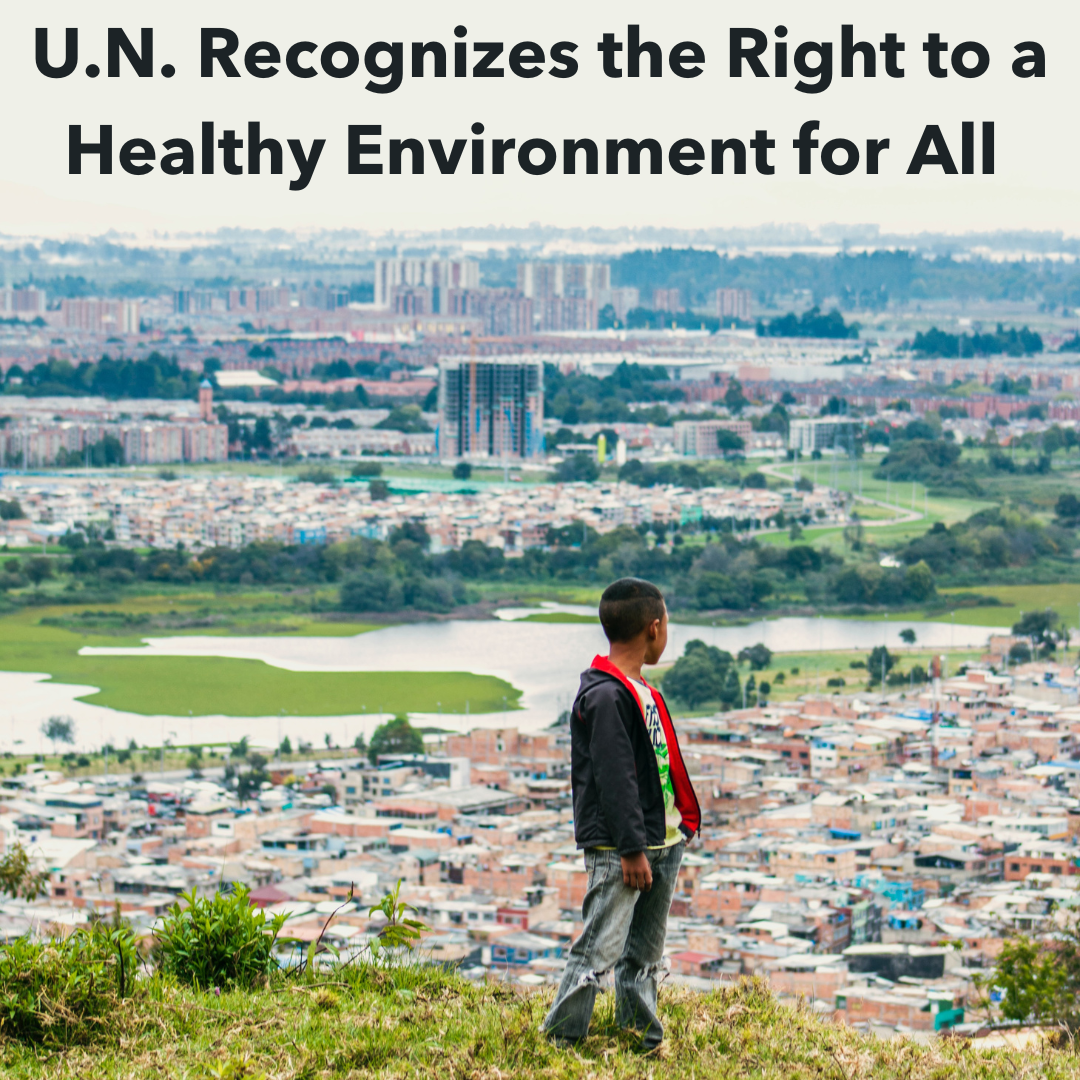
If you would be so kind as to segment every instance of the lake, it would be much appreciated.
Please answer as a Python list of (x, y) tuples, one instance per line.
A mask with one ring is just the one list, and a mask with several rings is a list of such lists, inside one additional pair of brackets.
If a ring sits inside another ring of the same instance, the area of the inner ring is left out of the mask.
[[(415, 722), (462, 730), (475, 726), (516, 726), (529, 731), (549, 725), (573, 700), (580, 672), (607, 646), (599, 624), (522, 622), (522, 616), (542, 610), (590, 614), (593, 608), (546, 604), (543, 608), (503, 609), (495, 620), (455, 620), (394, 626), (349, 638), (289, 637), (149, 637), (144, 648), (85, 647), (83, 654), (209, 656), (255, 659), (292, 671), (468, 671), (500, 677), (523, 691), (520, 710), (474, 715), (417, 715)], [(760, 621), (744, 626), (700, 626), (672, 623), (666, 660), (675, 660), (694, 637), (733, 653), (760, 641), (774, 651), (867, 650), (879, 644), (901, 647), (900, 631), (910, 625), (916, 632), (918, 646), (946, 650), (978, 648), (987, 643), (988, 628), (946, 623), (803, 617)], [(87, 689), (36, 681), (34, 676), (0, 673), (0, 695), (8, 704), (12, 720), (33, 719), (34, 730), (43, 715), (63, 711), (78, 720), (80, 736), (97, 746), (96, 732), (119, 742), (134, 737), (141, 743), (154, 741), (162, 725), (176, 729), (180, 741), (216, 742), (248, 735), (257, 744), (274, 745), (280, 718), (189, 717), (162, 719), (125, 713), (73, 700)], [(285, 717), (281, 731), (294, 739), (320, 737), (329, 724), (326, 718)], [(360, 730), (370, 735), (379, 718), (370, 714), (339, 718), (334, 726), (349, 742)]]

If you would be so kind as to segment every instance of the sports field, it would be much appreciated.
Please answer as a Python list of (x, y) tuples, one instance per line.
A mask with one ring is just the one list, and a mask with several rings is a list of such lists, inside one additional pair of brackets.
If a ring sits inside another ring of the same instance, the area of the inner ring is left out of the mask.
[[(0, 618), (0, 670), (47, 673), (57, 682), (98, 687), (82, 701), (140, 714), (258, 716), (288, 714), (311, 716), (396, 712), (425, 713), (488, 713), (516, 707), (520, 692), (502, 679), (465, 672), (290, 672), (255, 660), (154, 656), (80, 656), (77, 651), (85, 645), (138, 646), (146, 633), (107, 634), (70, 629), (82, 613), (77, 608), (28, 608)], [(376, 628), (357, 624), (325, 623), (299, 617), (276, 631), (292, 634), (355, 634)], [(122, 605), (126, 613), (161, 612), (162, 598), (147, 598)], [(228, 633), (218, 629), (149, 630), (149, 634)], [(101, 622), (97, 615), (114, 605), (94, 605), (91, 624)], [(63, 626), (43, 624), (42, 619), (62, 620)]]

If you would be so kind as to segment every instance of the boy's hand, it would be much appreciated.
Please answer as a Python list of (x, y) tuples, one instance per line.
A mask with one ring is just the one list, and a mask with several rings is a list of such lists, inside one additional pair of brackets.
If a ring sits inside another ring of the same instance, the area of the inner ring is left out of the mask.
[(651, 866), (646, 853), (643, 851), (633, 855), (625, 855), (621, 857), (621, 862), (624, 884), (640, 891), (650, 891), (652, 883), (652, 877)]

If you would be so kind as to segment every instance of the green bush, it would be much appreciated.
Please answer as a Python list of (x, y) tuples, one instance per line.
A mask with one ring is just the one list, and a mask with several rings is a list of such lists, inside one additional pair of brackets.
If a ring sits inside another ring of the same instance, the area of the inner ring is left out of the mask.
[(183, 982), (204, 989), (233, 986), (248, 988), (264, 983), (273, 965), (272, 948), (288, 916), (278, 915), (268, 919), (263, 911), (249, 904), (247, 888), (240, 886), (230, 893), (216, 893), (211, 897), (197, 895), (195, 890), (181, 895), (180, 900), (170, 909), (157, 933), (160, 952), (160, 970)]
[(86, 1044), (105, 1034), (114, 1023), (118, 1004), (134, 987), (137, 956), (133, 936), (127, 929), (110, 930), (102, 926), (74, 933), (65, 940), (37, 944), (21, 938), (9, 943), (0, 957), (0, 1036), (34, 1045), (53, 1047)]

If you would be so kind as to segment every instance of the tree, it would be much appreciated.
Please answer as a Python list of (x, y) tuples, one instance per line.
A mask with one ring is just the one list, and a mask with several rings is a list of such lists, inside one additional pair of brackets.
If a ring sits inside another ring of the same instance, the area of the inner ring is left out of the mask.
[(231, 745), (231, 757), (238, 760), (243, 760), (248, 757), (249, 751), (249, 738), (245, 735), (235, 744)]
[(292, 746), (291, 741), (287, 735), (281, 741), (279, 748), (279, 755), (287, 756), (292, 754)]
[(424, 752), (422, 735), (410, 723), (406, 715), (397, 715), (391, 720), (377, 727), (372, 737), (368, 750), (369, 759), (373, 765), (378, 763), (379, 755), (420, 754)]
[(388, 611), (397, 610), (403, 602), (403, 592), (401, 584), (397, 578), (384, 572), (366, 569), (361, 570), (344, 582), (341, 588), (341, 608), (346, 611), (360, 612), (369, 611)]
[(759, 471), (753, 471), (746, 476), (743, 481), (743, 487), (750, 489), (759, 489), (763, 490), (767, 488), (767, 479), (763, 473)]
[(1018, 1021), (1033, 1020), (1037, 1022), (1056, 1017), (1061, 1010), (1063, 993), (1066, 989), (1067, 967), (1059, 963), (1057, 955), (1052, 951), (1041, 949), (1038, 943), (1023, 935), (1005, 941), (995, 966), (994, 985), (1003, 992), (1001, 1008), (1005, 1018)]
[(745, 447), (745, 443), (742, 437), (732, 431), (725, 429), (719, 429), (716, 434), (717, 444), (718, 449), (723, 452), (725, 456), (733, 452), (741, 452)]
[(729, 382), (724, 395), (724, 405), (731, 413), (736, 414), (740, 413), (749, 404), (749, 400), (745, 396), (738, 378), (732, 377)]
[(915, 644), (916, 638), (916, 632), (911, 628), (906, 628), (900, 631), (900, 639), (910, 646)]
[(728, 670), (720, 697), (722, 708), (726, 710), (736, 707), (741, 706), (742, 690), (736, 666), (732, 664)]
[(369, 494), (372, 501), (384, 501), (389, 498), (390, 492), (389, 484), (385, 481), (378, 479), (373, 479), (369, 485)]
[(394, 430), (408, 434), (430, 432), (430, 428), (423, 418), (420, 406), (412, 404), (394, 406), (389, 416), (375, 425), (376, 428), (384, 430)]
[(808, 492), (812, 492), (814, 489), (814, 485), (812, 481), (809, 477), (801, 476), (795, 481), (795, 488), (797, 491)]
[(772, 657), (772, 651), (762, 643), (758, 643), (752, 646), (744, 647), (738, 654), (739, 663), (748, 662), (752, 671), (759, 671), (764, 670), (770, 665)]
[(467, 481), (471, 478), (472, 472), (472, 466), (467, 462), (462, 461), (455, 464), (453, 471), (453, 478), (460, 481)]
[(575, 453), (561, 461), (556, 470), (555, 479), (559, 482), (592, 482), (598, 479), (600, 474), (599, 466), (591, 454), (587, 453)]
[(237, 775), (237, 797), (240, 805), (253, 797), (257, 797), (263, 783), (270, 782), (270, 777), (266, 770), (267, 759), (258, 754), (251, 754), (248, 759), (249, 769)]
[(21, 844), (17, 844), (0, 859), (0, 894), (16, 898), (21, 898), (31, 901), (47, 891), (49, 878), (47, 872), (33, 872), (29, 856)]
[(354, 747), (359, 753), (364, 754), (367, 752), (367, 744), (363, 733), (359, 733), (354, 740)]
[(1065, 439), (1061, 428), (1055, 425), (1048, 429), (1043, 433), (1041, 443), (1043, 452), (1047, 455), (1052, 457), (1054, 453), (1064, 448), (1065, 444)]
[(904, 573), (904, 591), (908, 599), (917, 602), (921, 602), (926, 600), (935, 593), (935, 585), (932, 571), (929, 566), (923, 559), (914, 565), (907, 567)]
[(1056, 613), (1050, 608), (1043, 611), (1026, 612), (1012, 628), (1012, 633), (1017, 636), (1030, 638), (1033, 650), (1054, 641), (1054, 628), (1057, 621)]
[(666, 675), (662, 683), (665, 692), (690, 708), (695, 708), (709, 701), (719, 701), (724, 686), (724, 671), (716, 667), (704, 653), (691, 653), (680, 658)]
[(257, 417), (253, 430), (251, 442), (252, 448), (261, 453), (269, 453), (272, 449), (272, 437), (270, 421), (269, 417)]
[(888, 652), (886, 646), (874, 646), (867, 661), (867, 666), (871, 684), (881, 681), (882, 673), (887, 676), (897, 662), (897, 658)]
[(1059, 496), (1056, 505), (1055, 511), (1058, 518), (1068, 521), (1074, 521), (1080, 517), (1080, 498), (1071, 492), (1066, 492)]
[(51, 560), (43, 556), (39, 556), (29, 560), (25, 567), (25, 572), (35, 586), (39, 586), (46, 579), (52, 577), (53, 571)]
[(667, 673), (663, 682), (664, 692), (693, 708), (710, 701), (721, 701), (723, 697), (725, 674), (735, 666), (731, 654), (714, 646), (707, 645), (699, 639), (694, 639), (687, 643), (683, 655)]
[(0, 500), (0, 520), (14, 520), (23, 518), (24, 516), (20, 503), (15, 499), (9, 500)]
[(1017, 642), (1010, 648), (1008, 656), (1010, 661), (1015, 664), (1025, 664), (1030, 662), (1032, 658), (1032, 652), (1030, 647), (1024, 642)]
[(55, 756), (57, 742), (63, 742), (70, 745), (74, 743), (75, 733), (75, 725), (73, 719), (68, 716), (52, 716), (42, 723), (40, 729), (42, 734), (52, 742)]

